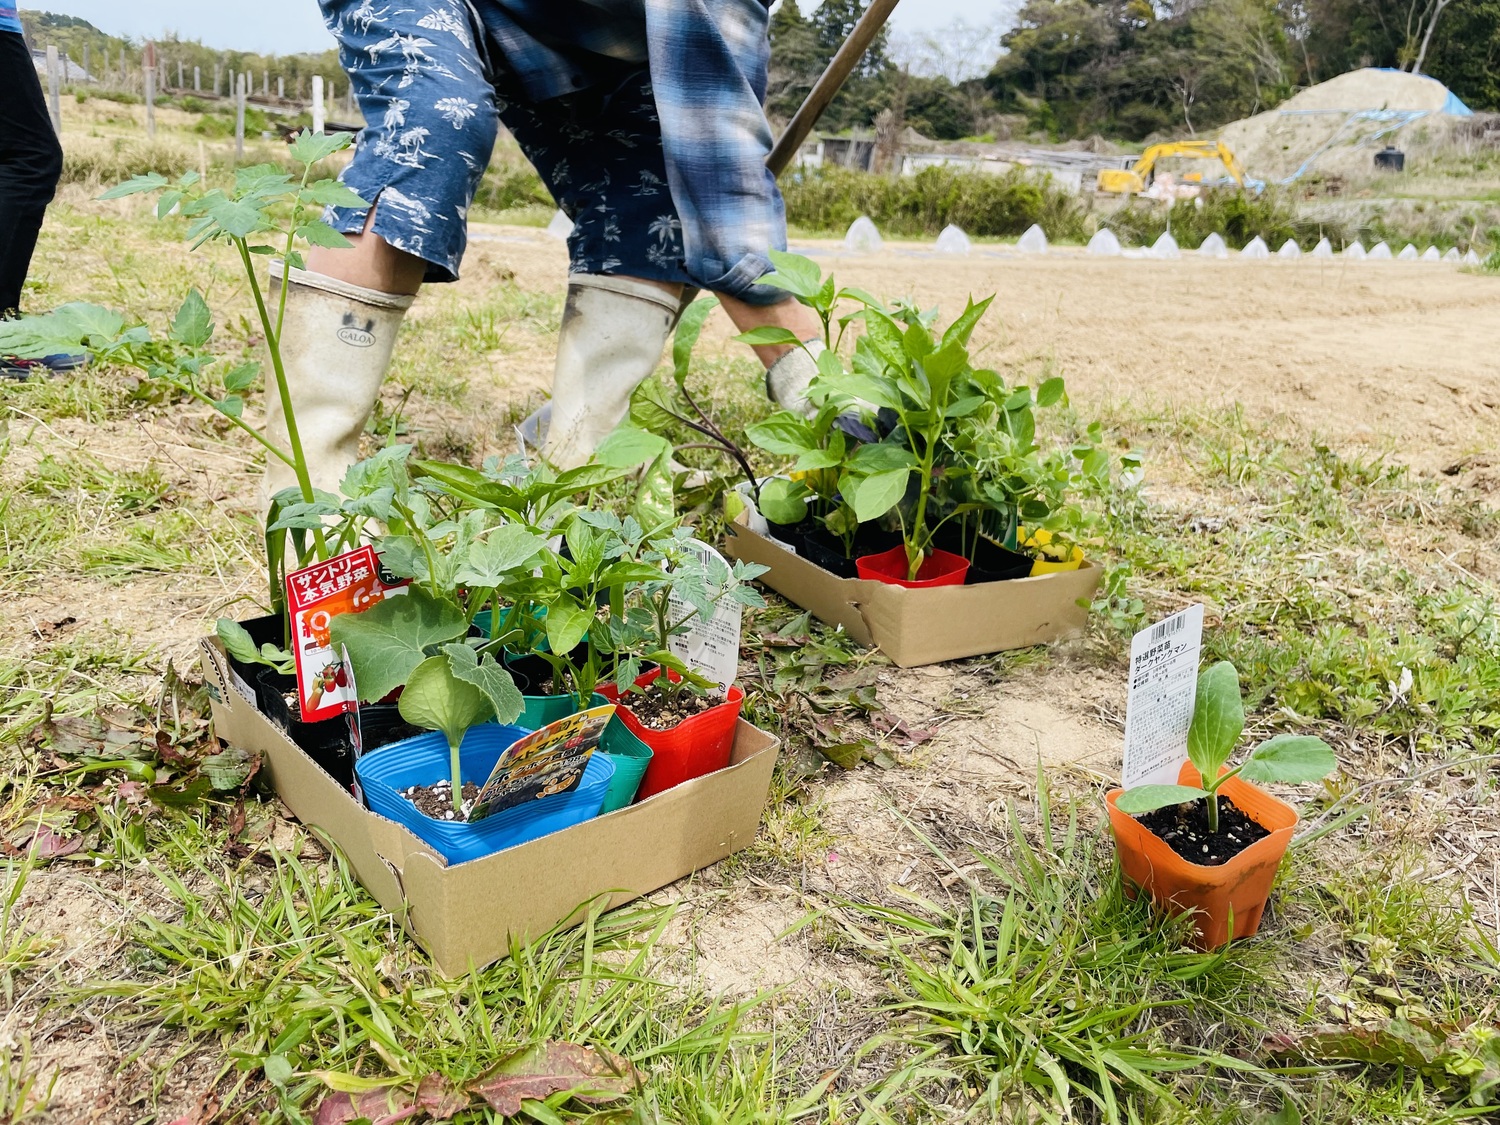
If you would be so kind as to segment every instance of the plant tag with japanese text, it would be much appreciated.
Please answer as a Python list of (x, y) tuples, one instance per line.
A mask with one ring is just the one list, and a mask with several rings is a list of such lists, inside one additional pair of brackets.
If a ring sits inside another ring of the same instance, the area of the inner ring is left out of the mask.
[(1137, 633), (1132, 640), (1122, 780), (1125, 789), (1145, 784), (1176, 784), (1181, 765), (1187, 760), (1188, 734), (1193, 714), (1205, 609), (1198, 603)]
[(343, 612), (362, 612), (392, 594), (403, 593), (407, 582), (388, 583), (381, 577), (380, 564), (373, 548), (368, 545), (286, 575), (286, 586), (298, 685), (298, 699), (302, 721), (317, 721), (337, 716), (357, 706), (356, 691), (344, 659), (333, 649), (329, 630), (332, 617)]
[[(670, 638), (669, 650), (695, 671), (726, 689), (733, 684), (738, 671), (742, 626), (743, 606), (731, 597), (723, 597), (717, 603), (708, 619), (696, 614), (683, 632)], [(731, 569), (728, 561), (713, 547), (693, 539), (688, 545), (700, 555), (706, 565)], [(670, 602), (673, 619), (678, 621), (692, 611), (692, 607), (674, 594)]]

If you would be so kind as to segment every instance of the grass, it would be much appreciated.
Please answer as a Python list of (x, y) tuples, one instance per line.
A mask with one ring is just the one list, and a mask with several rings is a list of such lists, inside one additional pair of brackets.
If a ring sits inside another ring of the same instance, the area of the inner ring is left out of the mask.
[[(304, 1122), (328, 1088), (319, 1072), (414, 1081), (431, 1072), (466, 1081), (509, 1050), (551, 1035), (621, 1051), (648, 1075), (623, 1119), (642, 1122), (1261, 1121), (1355, 1122), (1445, 1122), (1480, 1113), (1441, 1066), (1401, 1067), (1325, 1056), (1293, 1063), (1270, 1057), (1267, 1039), (1406, 1016), (1493, 1028), (1500, 1002), (1493, 873), (1500, 652), (1492, 557), (1500, 529), (1495, 496), (1469, 475), (1417, 477), (1392, 456), (1235, 409), (1103, 403), (1106, 428), (1149, 454), (1143, 491), (1108, 497), (1112, 563), (1131, 567), (1131, 594), (1074, 649), (1030, 650), (956, 665), (934, 709), (973, 718), (1004, 693), (1072, 672), (1119, 680), (1130, 628), (1195, 599), (1209, 607), (1209, 653), (1234, 659), (1247, 680), (1255, 730), (1316, 729), (1339, 749), (1341, 775), (1302, 792), (1305, 836), (1283, 873), (1261, 938), (1217, 956), (1186, 951), (1181, 928), (1124, 899), (1098, 812), (1098, 778), (1052, 770), (1046, 786), (949, 776), (949, 744), (905, 750), (869, 726), (897, 685), (887, 664), (779, 602), (748, 619), (747, 716), (788, 737), (757, 844), (664, 901), (641, 903), (519, 948), (507, 962), (447, 981), (333, 856), (289, 823), (263, 788), (249, 795), (239, 824), (234, 792), (181, 801), (154, 732), (192, 758), (211, 752), (200, 696), (180, 677), (207, 622), (261, 596), (253, 512), (255, 457), (229, 433), (103, 368), (66, 379), (1, 387), (0, 541), (5, 649), (0, 655), (0, 841), (25, 845), (39, 818), (84, 846), (64, 860), (0, 859), (0, 981), (6, 993), (0, 1120), (79, 1118), (102, 1089), (114, 1098), (105, 1120), (169, 1120), (213, 1089), (228, 1121)], [(545, 370), (561, 303), (498, 272), (477, 243), (466, 283), (429, 294), (403, 334), (396, 382), (381, 409), (426, 450), (475, 458), (499, 450), (522, 403), (508, 373), (528, 363)], [(245, 304), (214, 250), (183, 255), (172, 231), (72, 187), (47, 229), (33, 303), (94, 298), (160, 323), (189, 284), (212, 290), (216, 309)], [(766, 947), (803, 958), (778, 992), (713, 995), (697, 966), (716, 962), (680, 933), (739, 932), (745, 904), (776, 893), (811, 919)], [(705, 356), (695, 377), (725, 427), (736, 433), (767, 410), (753, 360)], [(156, 772), (159, 802), (101, 761), (125, 759)], [(534, 1121), (588, 1117), (588, 1108), (559, 1099), (532, 1109)], [(829, 857), (862, 847), (874, 856), (863, 882)], [(227, 351), (251, 349), (250, 328), (237, 318), (218, 327)], [(1019, 798), (975, 811), (961, 798), (1010, 788)], [(88, 911), (85, 942), (52, 907)], [(878, 821), (872, 791), (900, 812)], [(847, 775), (819, 751), (859, 764)], [(102, 708), (115, 734), (91, 726)]]

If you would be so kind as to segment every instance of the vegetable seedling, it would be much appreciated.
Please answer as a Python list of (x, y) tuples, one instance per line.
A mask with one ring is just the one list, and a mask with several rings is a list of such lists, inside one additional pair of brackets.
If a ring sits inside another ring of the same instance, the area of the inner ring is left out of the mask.
[(1116, 807), (1129, 815), (1140, 815), (1171, 805), (1206, 799), (1209, 831), (1217, 833), (1219, 826), (1217, 792), (1227, 780), (1238, 775), (1253, 782), (1303, 783), (1322, 779), (1332, 773), (1337, 764), (1333, 751), (1320, 737), (1299, 735), (1277, 735), (1259, 744), (1241, 763), (1223, 772), (1243, 732), (1245, 720), (1238, 673), (1232, 662), (1220, 661), (1201, 673), (1197, 681), (1194, 711), (1188, 735), (1188, 756), (1202, 778), (1202, 787), (1175, 785), (1142, 785), (1126, 790), (1117, 798)]

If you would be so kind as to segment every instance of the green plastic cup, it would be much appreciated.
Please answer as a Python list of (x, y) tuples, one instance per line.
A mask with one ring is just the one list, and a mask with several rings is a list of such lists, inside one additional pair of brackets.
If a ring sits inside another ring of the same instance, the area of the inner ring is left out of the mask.
[(615, 772), (607, 791), (600, 816), (628, 806), (633, 802), (647, 768), (653, 756), (651, 748), (629, 729), (616, 715), (608, 723), (601, 737), (599, 750), (607, 755), (615, 764)]

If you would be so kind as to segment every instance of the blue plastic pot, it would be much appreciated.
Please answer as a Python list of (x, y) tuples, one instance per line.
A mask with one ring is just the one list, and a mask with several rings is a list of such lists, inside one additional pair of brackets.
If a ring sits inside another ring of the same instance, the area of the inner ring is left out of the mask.
[[(446, 740), (440, 732), (432, 732), (391, 744), (364, 756), (356, 763), (356, 774), (370, 810), (406, 827), (440, 853), (451, 864), (479, 858), (573, 826), (599, 815), (615, 772), (615, 764), (606, 753), (593, 754), (578, 787), (571, 792), (542, 798), (499, 812), (473, 824), (435, 820), (419, 812), (399, 791), (414, 785), (429, 785), (448, 777), (449, 758)], [(490, 723), (473, 727), (465, 734), (460, 750), (462, 781), (483, 785), (504, 749), (529, 732), (518, 727)]]

